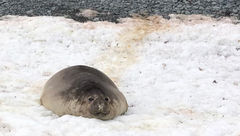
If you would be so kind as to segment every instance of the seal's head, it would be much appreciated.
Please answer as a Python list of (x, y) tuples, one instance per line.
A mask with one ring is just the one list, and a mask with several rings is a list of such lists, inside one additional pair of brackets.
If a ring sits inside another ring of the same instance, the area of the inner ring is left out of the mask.
[(108, 96), (105, 94), (99, 89), (92, 89), (87, 92), (89, 92), (87, 96), (86, 98), (85, 96), (85, 102), (89, 104), (87, 104), (89, 114), (95, 118), (101, 119), (102, 120), (106, 120), (111, 116), (110, 114), (112, 101), (109, 96)]

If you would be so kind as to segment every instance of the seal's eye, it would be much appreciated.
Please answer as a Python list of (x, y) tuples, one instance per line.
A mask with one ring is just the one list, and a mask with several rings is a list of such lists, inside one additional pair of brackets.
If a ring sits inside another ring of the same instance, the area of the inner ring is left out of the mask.
[(93, 101), (95, 99), (91, 97), (87, 99), (90, 101)]
[(106, 101), (108, 102), (109, 100), (110, 99), (106, 97), (105, 100)]

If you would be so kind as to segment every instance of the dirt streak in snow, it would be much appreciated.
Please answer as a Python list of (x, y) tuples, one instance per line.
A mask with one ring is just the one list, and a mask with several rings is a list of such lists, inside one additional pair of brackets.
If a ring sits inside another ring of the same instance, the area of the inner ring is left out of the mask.
[(160, 31), (164, 31), (168, 29), (170, 29), (170, 25), (162, 18), (155, 16), (151, 16), (153, 17), (145, 18), (131, 18), (123, 19), (121, 24), (117, 24), (122, 27), (123, 27), (123, 30), (119, 33), (115, 43), (112, 43), (115, 45), (108, 45), (108, 48), (98, 57), (94, 60), (95, 65), (105, 72), (106, 74), (110, 76), (113, 81), (118, 84), (122, 74), (124, 74), (124, 73), (128, 68), (136, 63), (138, 59), (140, 49), (143, 45), (142, 41), (147, 35), (153, 32)]

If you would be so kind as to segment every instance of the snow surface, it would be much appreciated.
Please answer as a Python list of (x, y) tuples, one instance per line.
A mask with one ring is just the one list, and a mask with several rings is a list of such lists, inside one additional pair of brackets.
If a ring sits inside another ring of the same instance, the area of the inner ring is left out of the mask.
[[(235, 20), (227, 18), (218, 21), (207, 17), (199, 16), (173, 16), (169, 21), (156, 16), (145, 19), (123, 19), (122, 23), (116, 24), (108, 22), (93, 22), (81, 23), (60, 17), (27, 17), (7, 16), (0, 18), (0, 120), (0, 136), (120, 136), (166, 136), (170, 135), (179, 136), (240, 136), (240, 24)], [(109, 121), (104, 121), (67, 115), (59, 117), (41, 106), (39, 101), (44, 83), (56, 72), (66, 67), (80, 64), (92, 66), (103, 71), (112, 79), (127, 98), (130, 107), (126, 114)]]

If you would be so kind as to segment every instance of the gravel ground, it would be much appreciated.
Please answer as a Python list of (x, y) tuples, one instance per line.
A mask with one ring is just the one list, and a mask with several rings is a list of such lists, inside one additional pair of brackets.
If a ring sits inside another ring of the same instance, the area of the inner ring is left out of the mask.
[[(132, 16), (134, 14), (147, 15), (151, 15), (155, 14), (162, 15), (167, 18), (169, 14), (200, 14), (209, 15), (214, 17), (229, 16), (234, 16), (240, 19), (240, 0), (67, 0), (69, 1), (63, 0), (0, 0), (0, 16), (9, 15), (16, 15), (39, 16), (65, 16), (81, 22), (88, 21), (86, 20), (98, 21), (109, 20), (107, 21), (117, 22), (117, 19), (124, 17)], [(91, 17), (83, 15), (84, 9), (91, 9), (98, 12), (94, 12)]]

